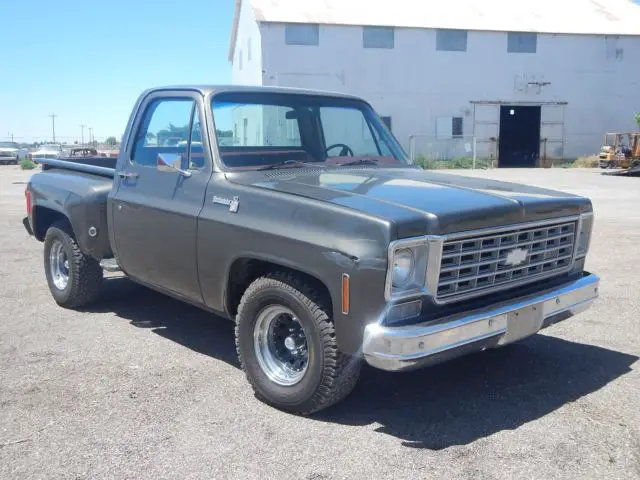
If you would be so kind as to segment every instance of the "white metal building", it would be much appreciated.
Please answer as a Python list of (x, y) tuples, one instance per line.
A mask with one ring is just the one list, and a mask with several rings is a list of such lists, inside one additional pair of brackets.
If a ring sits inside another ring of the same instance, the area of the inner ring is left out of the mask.
[(462, 139), (468, 153), (469, 138), (476, 137), (478, 156), (499, 157), (499, 165), (538, 164), (540, 158), (572, 158), (598, 152), (605, 132), (634, 130), (634, 113), (640, 111), (640, 7), (629, 0), (480, 0), (396, 0), (389, 2), (362, 0), (237, 0), (229, 52), (234, 84), (295, 86), (358, 94), (368, 100), (385, 120), (407, 150), (415, 147), (409, 138)]

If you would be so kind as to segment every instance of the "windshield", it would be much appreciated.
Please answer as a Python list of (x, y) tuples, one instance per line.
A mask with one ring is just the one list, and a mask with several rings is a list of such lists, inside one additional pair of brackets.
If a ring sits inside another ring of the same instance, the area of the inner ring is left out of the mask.
[(13, 142), (0, 142), (0, 148), (9, 148), (18, 149), (19, 147), (17, 143)]
[(400, 146), (375, 113), (366, 103), (355, 100), (321, 96), (280, 93), (233, 92), (217, 94), (212, 101), (212, 107), (220, 156), (225, 165), (232, 168), (255, 169), (276, 165), (297, 166), (310, 164), (322, 167), (337, 165), (364, 163), (372, 165), (403, 166), (409, 163)]
[(61, 150), (61, 146), (53, 144), (44, 144), (46, 145), (42, 145), (38, 148), (41, 150)]

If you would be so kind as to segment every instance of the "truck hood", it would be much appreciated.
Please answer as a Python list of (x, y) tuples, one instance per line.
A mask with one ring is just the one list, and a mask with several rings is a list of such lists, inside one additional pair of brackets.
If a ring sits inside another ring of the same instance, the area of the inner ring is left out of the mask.
[(18, 152), (18, 149), (14, 148), (4, 147), (0, 147), (0, 152), (5, 153), (14, 153)]
[(252, 186), (310, 198), (358, 210), (369, 215), (386, 219), (396, 224), (398, 238), (424, 234), (441, 234), (522, 223), (577, 215), (591, 209), (590, 199), (565, 193), (529, 186), (486, 179), (439, 173), (409, 168), (350, 168), (324, 170), (312, 169), (292, 169), (233, 174), (229, 177), (231, 181)]

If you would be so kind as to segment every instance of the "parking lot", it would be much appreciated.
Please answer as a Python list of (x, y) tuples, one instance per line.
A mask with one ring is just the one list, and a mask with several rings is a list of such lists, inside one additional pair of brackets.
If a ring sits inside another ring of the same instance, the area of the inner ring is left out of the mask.
[(638, 273), (640, 254), (640, 178), (605, 177), (594, 171), (570, 169), (466, 171), (461, 173), (520, 182), (587, 195), (595, 202), (596, 222), (587, 268), (602, 276), (601, 297), (591, 310), (518, 344), (412, 373), (394, 374), (366, 368), (354, 393), (344, 402), (311, 418), (295, 417), (256, 401), (235, 358), (232, 324), (134, 284), (118, 275), (106, 280), (101, 301), (82, 312), (57, 307), (47, 289), (42, 264), (42, 245), (27, 235), (22, 226), (25, 184), (31, 174), (13, 166), (2, 166), (0, 174), (0, 479), (214, 479), (233, 478), (325, 479), (434, 478), (503, 479), (520, 478), (640, 478), (640, 331)]

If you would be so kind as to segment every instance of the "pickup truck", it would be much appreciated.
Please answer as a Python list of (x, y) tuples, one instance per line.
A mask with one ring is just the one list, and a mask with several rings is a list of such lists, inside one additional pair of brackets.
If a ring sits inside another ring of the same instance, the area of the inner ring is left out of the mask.
[(354, 389), (364, 363), (390, 372), (421, 368), (465, 354), (516, 342), (588, 308), (598, 296), (599, 277), (584, 270), (593, 224), (592, 204), (588, 198), (523, 185), (424, 171), (411, 163), (398, 142), (367, 101), (348, 95), (272, 87), (184, 87), (153, 88), (141, 94), (130, 115), (119, 156), (111, 167), (44, 158), (45, 170), (32, 176), (25, 191), (28, 216), (23, 221), (27, 231), (44, 244), (44, 269), (51, 295), (61, 307), (80, 308), (98, 298), (104, 271), (119, 271), (139, 283), (235, 322), (235, 341), (240, 364), (257, 398), (275, 407), (298, 414), (311, 414), (342, 400)]

